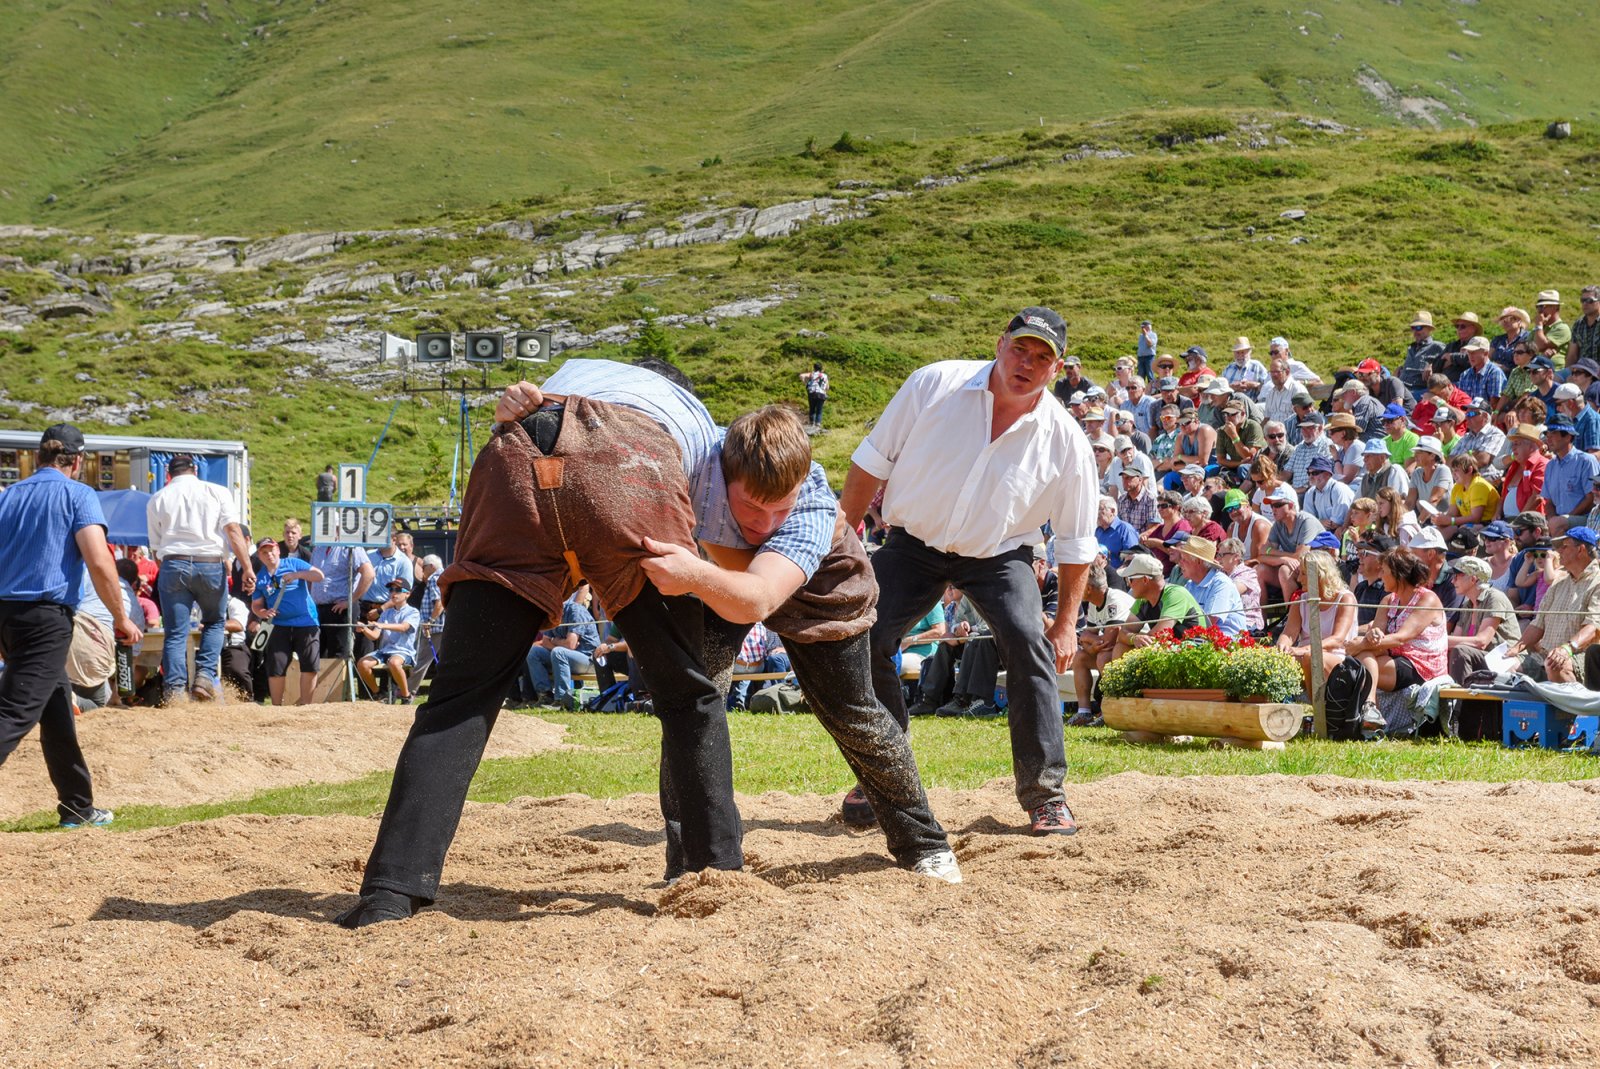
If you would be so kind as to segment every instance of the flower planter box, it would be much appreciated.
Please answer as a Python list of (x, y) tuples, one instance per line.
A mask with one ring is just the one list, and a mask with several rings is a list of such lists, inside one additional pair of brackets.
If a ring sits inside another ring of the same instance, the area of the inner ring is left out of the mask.
[(1142, 698), (1151, 700), (1184, 701), (1226, 702), (1228, 697), (1227, 691), (1223, 689), (1187, 688), (1162, 689), (1158, 688), (1147, 688), (1142, 693)]
[(1166, 736), (1180, 735), (1238, 739), (1270, 743), (1284, 743), (1299, 732), (1307, 707), (1299, 703), (1257, 703), (1153, 698), (1148, 696), (1137, 698), (1106, 698), (1102, 704), (1105, 725), (1118, 730), (1143, 732)]

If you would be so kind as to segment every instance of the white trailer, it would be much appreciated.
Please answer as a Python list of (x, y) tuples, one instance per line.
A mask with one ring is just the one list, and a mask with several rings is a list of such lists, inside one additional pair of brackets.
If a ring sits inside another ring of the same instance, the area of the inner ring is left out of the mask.
[[(250, 478), (248, 449), (242, 441), (164, 438), (105, 434), (85, 434), (87, 457), (79, 479), (98, 490), (135, 489), (153, 494), (166, 483), (166, 463), (174, 454), (188, 454), (196, 458), (200, 476), (231, 491), (244, 522), (249, 523)], [(0, 489), (30, 476), (35, 469), (40, 430), (0, 429)]]

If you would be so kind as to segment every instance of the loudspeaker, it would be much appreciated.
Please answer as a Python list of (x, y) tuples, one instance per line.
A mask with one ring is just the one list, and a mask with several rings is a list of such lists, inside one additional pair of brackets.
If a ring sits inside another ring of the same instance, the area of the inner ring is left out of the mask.
[(469, 363), (489, 365), (496, 365), (502, 363), (504, 358), (504, 336), (496, 333), (467, 332), (465, 358)]
[(519, 332), (515, 337), (515, 359), (522, 362), (537, 363), (549, 362), (551, 354), (551, 332)]
[(426, 332), (416, 335), (416, 360), (421, 363), (448, 363), (452, 357), (452, 335), (447, 332)]

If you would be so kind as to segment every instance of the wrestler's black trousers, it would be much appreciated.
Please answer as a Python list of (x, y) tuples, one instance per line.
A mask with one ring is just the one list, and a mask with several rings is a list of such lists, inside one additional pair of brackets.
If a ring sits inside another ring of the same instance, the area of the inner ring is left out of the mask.
[[(379, 887), (431, 901), (436, 897), (445, 856), (458, 827), (468, 788), (508, 690), (544, 622), (543, 614), (528, 601), (493, 582), (463, 580), (451, 587), (439, 673), (401, 751), (391, 792), (363, 882), (363, 893)], [(742, 829), (733, 798), (728, 736), (721, 695), (703, 668), (702, 603), (691, 597), (665, 597), (647, 582), (637, 599), (613, 616), (628, 636), (633, 657), (651, 693), (662, 728), (663, 764), (682, 787), (682, 845), (687, 869), (742, 867)]]
[[(886, 838), (889, 851), (902, 866), (909, 867), (927, 855), (949, 849), (947, 835), (932, 813), (905, 733), (876, 699), (873, 690), (868, 633), (847, 639), (803, 644), (785, 635), (784, 646), (808, 706), (835, 741), (873, 807)], [(706, 664), (713, 679), (725, 689), (735, 656), (749, 630), (749, 624), (730, 624), (707, 611), (705, 622)], [(667, 828), (667, 878), (680, 874), (688, 864), (681, 841), (680, 821), (687, 813), (686, 802), (674, 789), (674, 779), (664, 762), (659, 794)]]

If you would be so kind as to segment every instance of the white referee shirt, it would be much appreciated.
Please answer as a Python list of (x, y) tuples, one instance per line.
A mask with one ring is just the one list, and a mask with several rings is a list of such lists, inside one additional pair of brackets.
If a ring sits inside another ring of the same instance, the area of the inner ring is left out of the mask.
[(1040, 527), (1051, 523), (1057, 564), (1090, 564), (1100, 548), (1094, 536), (1100, 489), (1087, 437), (1063, 406), (1044, 393), (1035, 407), (991, 443), (994, 398), (988, 387), (993, 361), (944, 361), (922, 367), (910, 375), (851, 459), (870, 475), (887, 480), (882, 513), (887, 524), (900, 527), (936, 550), (984, 559), (1041, 541)]
[(234, 502), (227, 489), (202, 480), (191, 472), (176, 476), (147, 503), (147, 519), (151, 553), (159, 559), (172, 555), (227, 557), (229, 550), (225, 530), (226, 525), (240, 522)]

